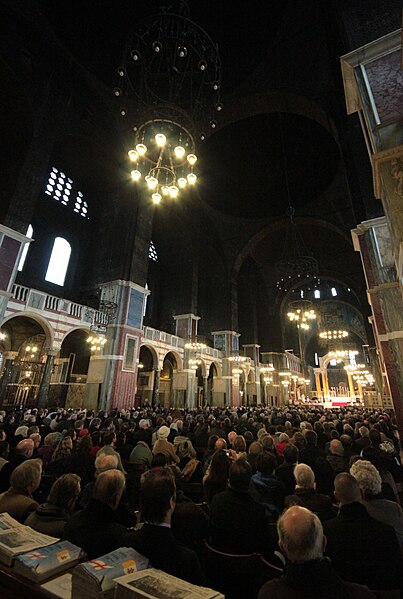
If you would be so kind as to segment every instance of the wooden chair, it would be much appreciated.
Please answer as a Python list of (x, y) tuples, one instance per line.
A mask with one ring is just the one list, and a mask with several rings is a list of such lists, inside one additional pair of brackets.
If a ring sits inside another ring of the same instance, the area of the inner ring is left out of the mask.
[(214, 548), (206, 541), (204, 541), (202, 561), (204, 566), (208, 586), (224, 594), (227, 599), (256, 599), (259, 590), (266, 580), (280, 576), (283, 570), (266, 562), (259, 553), (241, 554), (231, 554), (220, 551)]

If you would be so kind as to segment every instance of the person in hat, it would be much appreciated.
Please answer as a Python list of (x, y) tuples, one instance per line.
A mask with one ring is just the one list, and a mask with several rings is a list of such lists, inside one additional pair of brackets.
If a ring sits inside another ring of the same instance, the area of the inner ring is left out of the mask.
[(152, 451), (154, 455), (160, 453), (165, 454), (171, 464), (176, 464), (179, 462), (179, 458), (176, 453), (174, 445), (168, 441), (170, 430), (165, 424), (158, 429), (157, 434), (157, 440), (154, 445)]

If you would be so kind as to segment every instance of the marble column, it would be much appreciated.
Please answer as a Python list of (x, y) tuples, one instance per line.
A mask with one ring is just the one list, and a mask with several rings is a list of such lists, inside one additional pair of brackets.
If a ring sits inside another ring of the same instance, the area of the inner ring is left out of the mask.
[(53, 369), (55, 353), (56, 354), (56, 350), (48, 350), (47, 357), (41, 380), (39, 387), (37, 399), (37, 408), (43, 408), (47, 407), (49, 391), (49, 387)]
[(154, 369), (153, 389), (152, 394), (152, 405), (154, 406), (158, 404), (159, 402), (159, 395), (160, 375), (160, 370), (158, 369)]
[(14, 351), (7, 351), (9, 352), (4, 352), (3, 357), (4, 363), (0, 379), (0, 405), (2, 405), (6, 395), (7, 390), (7, 386), (11, 380), (12, 367), (14, 362), (18, 355), (18, 352)]
[(353, 379), (351, 374), (347, 372), (349, 390), (351, 399), (352, 398), (355, 398), (355, 392)]

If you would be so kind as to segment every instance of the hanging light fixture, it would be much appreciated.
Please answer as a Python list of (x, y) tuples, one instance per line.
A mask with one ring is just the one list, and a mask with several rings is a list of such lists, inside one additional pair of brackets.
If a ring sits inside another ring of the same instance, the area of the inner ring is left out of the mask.
[(330, 341), (333, 340), (338, 340), (345, 339), (349, 335), (348, 331), (341, 329), (334, 329), (330, 330), (322, 331), (318, 334), (321, 339)]
[(132, 167), (131, 176), (138, 185), (145, 184), (152, 192), (152, 200), (156, 205), (164, 198), (175, 199), (181, 191), (196, 185), (197, 175), (194, 171), (197, 162), (196, 139), (205, 139), (205, 131), (216, 126), (215, 115), (223, 109), (220, 99), (221, 79), (221, 65), (217, 46), (203, 29), (189, 18), (189, 8), (186, 1), (180, 0), (177, 11), (171, 6), (163, 8), (159, 14), (140, 23), (127, 43), (121, 65), (117, 68), (118, 86), (113, 89), (119, 103), (120, 113), (128, 124), (125, 130), (133, 132), (132, 145), (127, 151)]

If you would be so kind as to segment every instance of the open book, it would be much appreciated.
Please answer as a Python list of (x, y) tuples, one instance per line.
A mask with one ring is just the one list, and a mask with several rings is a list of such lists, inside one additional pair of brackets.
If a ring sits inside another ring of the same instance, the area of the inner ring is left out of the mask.
[(194, 585), (166, 573), (160, 570), (150, 568), (118, 578), (116, 581), (115, 599), (224, 599), (224, 595), (209, 588)]
[(11, 566), (15, 557), (19, 555), (57, 542), (57, 538), (37, 532), (28, 526), (22, 525), (16, 521), (7, 514), (4, 513), (0, 515), (0, 561), (6, 565)]
[(133, 549), (123, 547), (109, 553), (96, 559), (82, 563), (73, 570), (72, 581), (72, 599), (113, 599), (115, 583), (115, 579), (122, 576), (148, 567), (150, 561)]
[(85, 552), (80, 548), (67, 541), (61, 541), (51, 545), (33, 550), (16, 557), (14, 564), (14, 571), (35, 582), (41, 582), (54, 575), (74, 566), (85, 557)]

